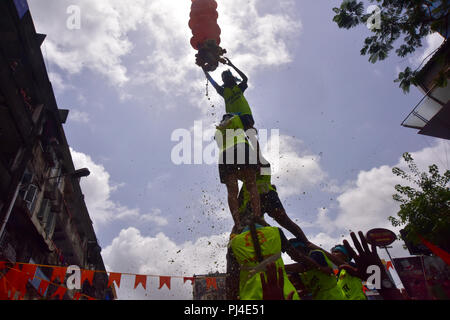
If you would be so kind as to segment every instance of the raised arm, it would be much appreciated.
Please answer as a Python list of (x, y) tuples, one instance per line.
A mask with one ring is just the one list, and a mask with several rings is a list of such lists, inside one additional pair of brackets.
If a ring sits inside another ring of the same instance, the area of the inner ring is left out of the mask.
[(242, 79), (243, 84), (244, 83), (247, 83), (248, 79), (246, 75), (233, 64), (230, 60), (231, 59), (225, 58), (226, 61), (228, 65), (229, 65), (234, 68), (234, 69), (239, 75)]
[(202, 68), (204, 72), (206, 77), (208, 80), (213, 86), (219, 95), (223, 96), (223, 88), (215, 82), (215, 80), (210, 76), (209, 72)]

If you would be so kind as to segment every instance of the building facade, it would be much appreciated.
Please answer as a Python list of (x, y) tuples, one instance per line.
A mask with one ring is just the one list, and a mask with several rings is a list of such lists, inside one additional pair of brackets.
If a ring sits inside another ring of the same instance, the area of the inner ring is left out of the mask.
[[(448, 80), (450, 61), (450, 50), (449, 41), (446, 37), (443, 43), (434, 53), (427, 63), (420, 70), (417, 77), (417, 87), (423, 94), (422, 98), (402, 123), (402, 126), (418, 130), (419, 134), (450, 140), (450, 83)], [(438, 85), (438, 80), (442, 80), (444, 76), (446, 81), (444, 86)]]
[[(42, 265), (61, 266), (77, 265), (82, 269), (101, 271), (95, 273), (92, 285), (87, 282), (83, 283), (82, 293), (95, 299), (114, 298), (113, 289), (107, 287), (107, 276), (100, 249), (79, 183), (82, 178), (90, 173), (87, 169), (75, 170), (63, 127), (69, 111), (58, 108), (40, 47), (46, 36), (36, 32), (26, 1), (14, 0), (2, 0), (0, 4), (0, 261), (15, 263), (30, 263)], [(37, 292), (34, 284), (29, 280), (25, 299), (42, 298)], [(39, 271), (44, 278), (51, 278), (50, 269), (40, 268)], [(70, 289), (64, 298), (69, 299), (74, 296)]]

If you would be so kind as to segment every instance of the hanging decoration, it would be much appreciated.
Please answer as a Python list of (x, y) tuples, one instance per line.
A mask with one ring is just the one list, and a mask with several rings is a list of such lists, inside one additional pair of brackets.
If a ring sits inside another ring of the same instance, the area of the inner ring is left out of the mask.
[(191, 6), (190, 19), (188, 24), (193, 36), (190, 41), (191, 46), (199, 52), (195, 55), (196, 59), (196, 64), (208, 71), (214, 71), (218, 66), (219, 62), (225, 63), (225, 61), (222, 56), (227, 51), (219, 46), (221, 40), (220, 38), (221, 30), (217, 22), (218, 17), (217, 6), (217, 2), (214, 0), (192, 0)]
[[(26, 263), (19, 263), (13, 264), (4, 261), (0, 261), (0, 300), (22, 300), (27, 292), (26, 286), (28, 281), (36, 279), (41, 280), (36, 289), (38, 294), (45, 298), (62, 300), (65, 296), (67, 298), (69, 290), (65, 285), (65, 280), (68, 268), (60, 266), (54, 266)], [(80, 280), (82, 285), (86, 280), (92, 286), (95, 273), (105, 273), (109, 274), (108, 279), (107, 288), (114, 284), (120, 289), (122, 275), (135, 276), (134, 287), (135, 290), (140, 284), (144, 290), (147, 290), (147, 277), (155, 277), (159, 279), (159, 285), (158, 289), (161, 290), (165, 286), (167, 290), (171, 290), (171, 279), (176, 278), (183, 279), (183, 285), (188, 281), (193, 285), (196, 279), (195, 277), (177, 276), (148, 275), (102, 271), (94, 270), (81, 270), (81, 275)], [(223, 276), (215, 276), (213, 277), (205, 277), (207, 290), (218, 290), (217, 282), (217, 278)], [(50, 280), (39, 277), (36, 272), (38, 268), (51, 268), (51, 273)], [(82, 298), (88, 300), (97, 300), (76, 290), (72, 291), (73, 300), (79, 300)], [(48, 292), (52, 292), (49, 296)]]

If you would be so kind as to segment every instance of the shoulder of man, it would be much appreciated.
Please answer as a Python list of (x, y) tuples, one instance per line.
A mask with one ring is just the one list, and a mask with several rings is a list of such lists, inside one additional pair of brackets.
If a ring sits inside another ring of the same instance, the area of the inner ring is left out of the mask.
[(248, 86), (247, 82), (242, 81), (242, 82), (238, 84), (239, 89), (243, 92), (248, 88)]

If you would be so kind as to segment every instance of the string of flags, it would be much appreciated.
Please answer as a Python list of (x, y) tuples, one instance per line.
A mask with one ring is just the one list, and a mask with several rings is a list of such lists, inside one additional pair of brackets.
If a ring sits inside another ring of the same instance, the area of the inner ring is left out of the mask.
[[(207, 277), (208, 276), (197, 277), (152, 275), (112, 272), (102, 271), (96, 270), (78, 269), (80, 273), (79, 280), (79, 291), (67, 285), (68, 280), (66, 276), (70, 275), (70, 267), (44, 265), (40, 264), (24, 263), (17, 263), (13, 264), (5, 261), (0, 261), (0, 300), (22, 300), (27, 292), (26, 284), (30, 281), (38, 281), (35, 287), (38, 294), (45, 298), (62, 300), (65, 296), (75, 300), (85, 299), (88, 300), (97, 300), (97, 299), (80, 292), (81, 286), (87, 281), (92, 287), (95, 273), (102, 273), (107, 275), (107, 286), (108, 288), (115, 284), (119, 289), (121, 284), (122, 275), (134, 276), (134, 290), (140, 286), (147, 291), (147, 283), (148, 277), (155, 277), (159, 278), (159, 290), (165, 286), (169, 291), (171, 288), (171, 279), (176, 278), (183, 279), (183, 284), (190, 281), (193, 286), (196, 279), (204, 279), (206, 284), (206, 290), (218, 290), (217, 279), (226, 276), (222, 275)], [(50, 268), (50, 278), (38, 272), (40, 268)], [(394, 269), (392, 262), (382, 260), (388, 270), (390, 268)], [(336, 274), (338, 270), (334, 270)], [(51, 292), (49, 296), (48, 292)]]
[[(0, 300), (22, 300), (27, 292), (26, 286), (29, 281), (39, 281), (39, 285), (36, 286), (37, 293), (43, 297), (62, 300), (65, 296), (77, 300), (83, 299), (92, 300), (98, 300), (79, 291), (81, 290), (74, 290), (67, 285), (68, 279), (66, 280), (67, 275), (70, 275), (70, 267), (55, 266), (27, 263), (15, 263), (14, 265), (5, 261), (0, 261)], [(102, 273), (108, 275), (107, 288), (114, 284), (120, 289), (122, 275), (135, 276), (134, 289), (140, 286), (146, 291), (148, 277), (159, 277), (159, 290), (165, 286), (169, 291), (171, 288), (171, 279), (176, 278), (183, 279), (183, 284), (189, 281), (194, 285), (195, 280), (204, 278), (206, 283), (206, 290), (218, 290), (217, 279), (225, 276), (201, 277), (173, 276), (151, 275), (113, 272), (94, 270), (79, 269), (80, 275), (80, 282), (79, 289), (87, 281), (92, 287), (95, 273)], [(48, 279), (44, 275), (39, 276), (38, 268), (50, 268), (51, 275)], [(52, 290), (48, 289), (52, 286)], [(49, 296), (48, 292), (51, 292)]]

